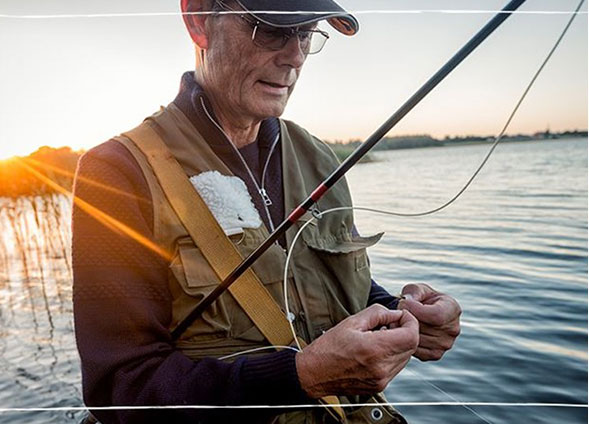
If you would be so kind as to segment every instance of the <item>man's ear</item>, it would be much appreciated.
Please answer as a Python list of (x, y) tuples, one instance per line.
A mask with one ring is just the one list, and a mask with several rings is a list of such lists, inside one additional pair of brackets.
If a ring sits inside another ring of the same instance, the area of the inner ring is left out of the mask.
[(190, 12), (200, 12), (204, 10), (204, 6), (209, 3), (207, 0), (181, 0), (181, 7), (183, 14), (183, 19), (193, 42), (202, 49), (208, 49), (208, 38), (205, 31), (205, 24), (206, 20), (209, 15), (190, 14)]

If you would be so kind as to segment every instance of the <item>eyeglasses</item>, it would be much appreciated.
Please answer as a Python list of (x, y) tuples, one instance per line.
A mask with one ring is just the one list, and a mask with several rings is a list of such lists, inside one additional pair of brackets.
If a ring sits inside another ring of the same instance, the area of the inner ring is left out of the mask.
[[(304, 54), (315, 54), (321, 51), (329, 37), (328, 32), (317, 29), (303, 29), (299, 27), (288, 27), (284, 28), (276, 27), (263, 23), (255, 19), (244, 11), (237, 15), (246, 22), (252, 29), (251, 41), (257, 46), (264, 49), (276, 51), (284, 48), (290, 39), (296, 35), (299, 41), (301, 50)], [(241, 12), (228, 7), (222, 0), (217, 0), (216, 2), (222, 10), (230, 12)]]

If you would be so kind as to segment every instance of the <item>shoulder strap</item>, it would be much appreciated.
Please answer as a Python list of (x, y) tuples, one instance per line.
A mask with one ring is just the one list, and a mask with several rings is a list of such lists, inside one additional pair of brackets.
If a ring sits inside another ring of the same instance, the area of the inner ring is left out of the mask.
[[(191, 237), (221, 281), (233, 271), (241, 262), (242, 257), (224, 232), (206, 204), (192, 185), (181, 167), (160, 137), (150, 124), (147, 122), (124, 134), (128, 138), (142, 151), (153, 170), (161, 187), (173, 209)], [(289, 324), (284, 314), (273, 298), (250, 268), (235, 282), (229, 287), (229, 291), (250, 318), (272, 345), (289, 345), (293, 339)]]
[[(201, 197), (189, 181), (183, 170), (152, 125), (147, 121), (123, 135), (132, 141), (144, 155), (152, 168), (167, 199), (191, 237), (221, 281), (232, 272), (243, 260), (240, 254), (225, 233)], [(268, 341), (273, 345), (290, 345), (293, 340), (290, 326), (282, 310), (251, 268), (250, 268), (227, 289)], [(342, 408), (336, 405), (340, 402), (336, 396), (327, 396), (320, 400), (335, 419), (341, 422), (345, 421), (345, 415)], [(307, 345), (299, 338), (303, 346)]]

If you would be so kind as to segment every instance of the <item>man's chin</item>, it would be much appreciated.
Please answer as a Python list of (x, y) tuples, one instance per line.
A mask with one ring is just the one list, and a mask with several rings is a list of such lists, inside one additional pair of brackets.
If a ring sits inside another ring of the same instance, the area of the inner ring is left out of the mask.
[(269, 102), (263, 107), (265, 108), (260, 108), (258, 116), (262, 119), (264, 119), (272, 117), (280, 117), (284, 112), (286, 106), (285, 104), (275, 105), (268, 104), (271, 102)]

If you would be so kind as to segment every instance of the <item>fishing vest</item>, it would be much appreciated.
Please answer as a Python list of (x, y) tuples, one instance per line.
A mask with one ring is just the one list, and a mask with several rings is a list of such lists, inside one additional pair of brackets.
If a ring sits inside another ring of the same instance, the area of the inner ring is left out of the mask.
[[(381, 235), (362, 237), (353, 235), (353, 215), (350, 209), (327, 214), (304, 229), (297, 243), (290, 247), (299, 228), (313, 216), (307, 213), (286, 234), (287, 247), (292, 250), (287, 276), (288, 305), (297, 335), (309, 343), (342, 320), (366, 308), (371, 282), (366, 248), (376, 243)], [(129, 138), (121, 136), (116, 139), (129, 150), (139, 164), (148, 184), (153, 204), (153, 241), (164, 251), (170, 253), (168, 284), (172, 299), (171, 332), (198, 303), (221, 282), (174, 212), (145, 156)], [(254, 348), (267, 346), (268, 342), (229, 292), (225, 291), (176, 341), (176, 348), (195, 361), (208, 357), (216, 358)], [(293, 211), (338, 165), (338, 161), (329, 147), (292, 122), (280, 119), (280, 128), (285, 212)], [(144, 121), (143, 125), (153, 126), (188, 177), (214, 170), (228, 177), (233, 175), (226, 165), (215, 154), (201, 134), (173, 103)], [(278, 304), (284, 309), (283, 279), (287, 251), (275, 243), (252, 266), (254, 272)], [(242, 233), (231, 236), (231, 240), (244, 259), (268, 237), (269, 233), (263, 223), (257, 228), (245, 228)], [(330, 189), (316, 205), (319, 211), (353, 205), (346, 182), (342, 179)], [(326, 420), (321, 408), (279, 415), (276, 422), (322, 422)], [(369, 415), (361, 418), (373, 423), (388, 422), (388, 417), (371, 420)]]

